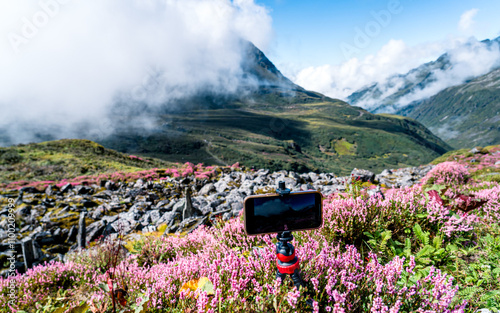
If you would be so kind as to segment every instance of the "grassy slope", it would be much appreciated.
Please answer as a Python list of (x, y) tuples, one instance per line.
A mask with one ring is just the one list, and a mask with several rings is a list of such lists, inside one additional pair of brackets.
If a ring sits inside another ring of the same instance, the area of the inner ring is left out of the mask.
[(128, 128), (122, 130), (120, 134), (101, 142), (105, 146), (113, 149), (157, 157), (170, 161), (191, 162), (202, 162), (206, 164), (231, 164), (237, 162), (250, 167), (304, 171), (316, 170), (343, 175), (348, 173), (355, 167), (379, 171), (385, 168), (396, 168), (426, 164), (451, 148), (413, 119), (384, 115), (374, 115), (360, 108), (350, 106), (340, 100), (308, 98), (301, 92), (301, 103), (293, 102), (270, 105), (267, 101), (271, 94), (250, 105), (242, 103), (237, 104), (232, 108), (226, 108), (203, 110), (193, 110), (188, 113), (173, 113), (161, 115), (159, 124), (169, 125), (148, 136), (139, 136)]
[(87, 140), (64, 139), (62, 140), (14, 146), (6, 148), (0, 148), (0, 184), (23, 180), (33, 181), (50, 180), (57, 180), (84, 175), (92, 175), (102, 173), (120, 171), (135, 171), (158, 167), (166, 167), (172, 164), (161, 160), (145, 158), (140, 159), (132, 158), (128, 155), (108, 149), (94, 142)]

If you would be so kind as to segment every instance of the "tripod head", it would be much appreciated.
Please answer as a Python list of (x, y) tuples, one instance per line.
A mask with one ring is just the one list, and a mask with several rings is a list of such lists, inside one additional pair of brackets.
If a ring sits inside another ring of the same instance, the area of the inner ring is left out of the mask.
[[(295, 254), (295, 249), (291, 242), (293, 240), (293, 236), (290, 231), (285, 231), (277, 234), (278, 243), (277, 241), (276, 245), (276, 249), (277, 261), (276, 259), (277, 268), (276, 279), (281, 278), (281, 281), (285, 280), (286, 274), (290, 275), (296, 287), (299, 288), (299, 286), (304, 286), (304, 283), (301, 278), (300, 273), (300, 265), (298, 257)], [(284, 197), (290, 194), (290, 189), (286, 188), (284, 180), (279, 182), (279, 188), (275, 190), (279, 195)]]
[(286, 188), (285, 183), (284, 181), (280, 181), (278, 185), (278, 189), (276, 189), (276, 193), (280, 195), (281, 196), (285, 196), (290, 194), (291, 190), (288, 188)]

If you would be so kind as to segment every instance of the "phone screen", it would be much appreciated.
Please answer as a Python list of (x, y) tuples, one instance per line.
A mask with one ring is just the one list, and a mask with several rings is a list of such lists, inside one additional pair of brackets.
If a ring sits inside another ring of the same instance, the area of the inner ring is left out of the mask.
[(302, 192), (292, 193), (282, 196), (278, 195), (252, 196), (245, 199), (244, 211), (245, 217), (245, 232), (249, 235), (301, 230), (319, 228), (322, 224), (322, 197), (321, 193), (315, 191), (313, 192)]

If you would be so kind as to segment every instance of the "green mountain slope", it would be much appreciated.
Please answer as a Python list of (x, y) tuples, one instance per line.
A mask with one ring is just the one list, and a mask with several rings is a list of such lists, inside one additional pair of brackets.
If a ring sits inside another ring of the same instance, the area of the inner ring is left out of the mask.
[[(105, 146), (119, 151), (156, 157), (169, 161), (214, 164), (230, 164), (238, 162), (249, 167), (292, 170), (301, 172), (315, 170), (334, 172), (339, 175), (348, 173), (355, 167), (377, 170), (417, 165), (428, 162), (449, 150), (449, 146), (416, 121), (408, 118), (376, 115), (336, 99), (332, 99), (318, 93), (306, 90), (284, 77), (268, 58), (252, 44), (248, 44), (246, 60), (242, 66), (244, 73), (243, 82), (254, 82), (239, 87), (239, 92), (228, 94), (203, 91), (155, 111), (150, 109), (123, 111), (120, 106), (114, 113), (115, 122), (113, 135), (99, 142)], [(129, 122), (139, 114), (154, 120), (148, 129), (141, 128), (140, 123)], [(134, 108), (129, 102), (125, 107)]]
[(284, 169), (298, 171), (320, 170), (343, 174), (349, 173), (355, 167), (377, 170), (385, 168), (397, 168), (425, 163), (449, 150), (449, 147), (416, 121), (406, 118), (400, 118), (372, 114), (359, 108), (352, 107), (340, 101), (289, 105), (286, 109), (274, 112), (262, 110), (236, 109), (220, 109), (193, 111), (188, 115), (182, 113), (163, 115), (160, 119), (172, 121), (169, 127), (147, 136), (137, 136), (135, 132), (123, 129), (122, 132), (103, 142), (107, 146), (119, 150), (126, 146), (129, 152), (161, 158), (169, 161), (194, 162), (202, 162), (206, 164), (230, 164), (238, 162), (244, 165), (259, 168)]
[(500, 68), (464, 84), (445, 89), (429, 99), (408, 107), (400, 113), (418, 120), (441, 138), (455, 148), (465, 148), (475, 145), (486, 146), (500, 143)]

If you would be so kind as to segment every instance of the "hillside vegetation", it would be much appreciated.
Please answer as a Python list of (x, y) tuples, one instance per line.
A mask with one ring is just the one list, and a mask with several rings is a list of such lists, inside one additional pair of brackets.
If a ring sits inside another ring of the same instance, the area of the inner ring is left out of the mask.
[(84, 175), (94, 175), (108, 172), (125, 171), (137, 171), (145, 169), (171, 166), (171, 163), (156, 159), (128, 155), (104, 148), (103, 146), (88, 140), (64, 139), (62, 140), (52, 141), (33, 144), (19, 145), (0, 149), (0, 186), (10, 183), (22, 181), (54, 181)]
[(270, 107), (266, 103), (255, 104), (251, 107), (241, 104), (236, 108), (207, 109), (194, 111), (164, 114), (159, 117), (164, 126), (154, 133), (144, 136), (138, 136), (136, 131), (124, 128), (117, 134), (100, 142), (105, 146), (120, 151), (160, 158), (172, 162), (201, 162), (205, 164), (227, 165), (238, 162), (249, 167), (277, 170), (332, 172), (338, 175), (348, 174), (355, 167), (368, 169), (375, 172), (388, 168), (397, 168), (420, 165), (429, 162), (440, 155), (450, 150), (449, 146), (430, 132), (419, 123), (412, 119), (372, 114), (360, 108), (352, 107), (341, 101), (328, 100), (321, 102), (313, 102)]

